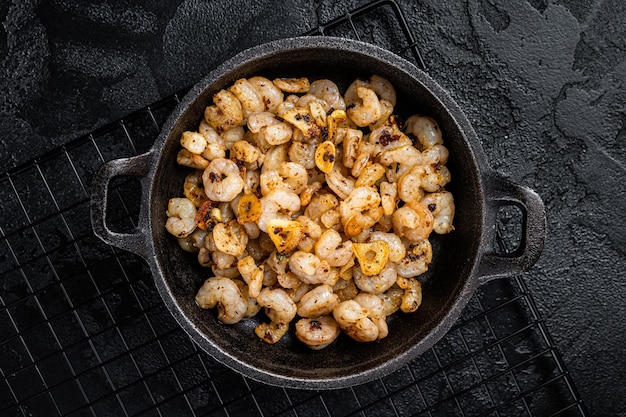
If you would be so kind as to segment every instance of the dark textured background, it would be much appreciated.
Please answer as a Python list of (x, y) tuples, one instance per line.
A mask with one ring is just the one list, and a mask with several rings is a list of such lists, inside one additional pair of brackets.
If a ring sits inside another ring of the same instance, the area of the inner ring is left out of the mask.
[[(493, 168), (514, 181), (534, 188), (543, 197), (548, 213), (548, 236), (543, 256), (525, 278), (591, 414), (626, 416), (626, 334), (625, 329), (626, 205), (626, 3), (622, 0), (569, 1), (525, 0), (467, 0), (444, 5), (440, 0), (399, 1), (420, 44), (431, 74), (451, 93), (468, 115), (480, 137)], [(105, 0), (1, 1), (0, 6), (0, 160), (3, 172), (192, 84), (219, 63), (245, 47), (269, 40), (298, 34), (359, 5), (362, 1), (297, 0), (286, 6), (277, 1), (142, 0), (138, 2)]]

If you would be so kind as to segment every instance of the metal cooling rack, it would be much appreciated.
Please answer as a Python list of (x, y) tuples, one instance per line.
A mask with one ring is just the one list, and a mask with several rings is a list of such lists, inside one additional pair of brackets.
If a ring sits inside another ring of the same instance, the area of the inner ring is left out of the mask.
[[(138, 257), (106, 245), (93, 235), (89, 218), (90, 181), (95, 170), (106, 160), (138, 154), (149, 150), (164, 121), (182, 96), (184, 90), (0, 176), (0, 416), (54, 415), (83, 416), (332, 416), (357, 415), (564, 416), (586, 415), (586, 411), (528, 289), (520, 277), (487, 283), (474, 295), (457, 324), (433, 348), (397, 372), (367, 384), (329, 392), (283, 389), (257, 383), (229, 370), (198, 349), (175, 322), (156, 292), (148, 266)], [(359, 38), (388, 48), (425, 67), (399, 6), (393, 1), (375, 1), (309, 32)], [(134, 180), (122, 178), (114, 183), (110, 212), (112, 228), (131, 230), (138, 212), (140, 187)], [(381, 28), (403, 28), (378, 38), (360, 29), (374, 21)], [(507, 216), (501, 216), (500, 225), (505, 232), (513, 224)]]

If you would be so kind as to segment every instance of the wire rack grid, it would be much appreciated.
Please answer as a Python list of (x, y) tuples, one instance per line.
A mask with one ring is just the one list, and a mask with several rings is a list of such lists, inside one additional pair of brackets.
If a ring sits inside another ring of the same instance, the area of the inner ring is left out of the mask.
[[(146, 263), (134, 255), (109, 247), (93, 235), (89, 218), (90, 181), (96, 169), (106, 160), (140, 154), (149, 150), (165, 119), (186, 92), (182, 91), (1, 175), (0, 180), (0, 397), (0, 416), (201, 416), (340, 416), (355, 415), (562, 416), (586, 416), (586, 410), (527, 288), (521, 277), (487, 283), (473, 296), (459, 321), (435, 347), (393, 374), (362, 385), (334, 391), (309, 391), (279, 388), (252, 381), (224, 367), (198, 348), (175, 322), (160, 299)], [(400, 8), (394, 1), (375, 1), (308, 32), (363, 39), (399, 53), (424, 68), (424, 63)], [(139, 208), (140, 186), (132, 178), (119, 178), (111, 185), (110, 222), (115, 230), (133, 229)], [(380, 37), (361, 29), (373, 22), (383, 29)], [(516, 223), (504, 214), (498, 222), (504, 232)], [(506, 238), (497, 239), (506, 252)], [(390, 30), (400, 25), (402, 33)]]

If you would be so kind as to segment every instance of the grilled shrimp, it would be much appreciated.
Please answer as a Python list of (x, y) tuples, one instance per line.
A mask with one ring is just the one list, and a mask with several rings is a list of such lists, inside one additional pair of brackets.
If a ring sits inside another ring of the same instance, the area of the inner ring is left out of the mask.
[(273, 83), (280, 89), (285, 92), (292, 93), (305, 93), (309, 91), (310, 85), (308, 78), (304, 77), (299, 78), (277, 78), (273, 80)]
[(232, 279), (221, 277), (213, 277), (206, 280), (202, 286), (198, 291), (195, 299), (198, 306), (204, 309), (212, 308), (217, 305), (218, 313), (218, 319), (225, 324), (233, 324), (238, 322), (243, 318), (247, 311), (247, 303), (237, 285)]
[(213, 230), (213, 238), (216, 246), (219, 251), (235, 256), (239, 256), (245, 251), (248, 240), (248, 236), (243, 227), (236, 220), (232, 220), (227, 223), (220, 223), (216, 224)]
[(283, 100), (284, 95), (282, 91), (268, 79), (260, 76), (256, 76), (248, 79), (248, 81), (252, 86), (252, 87), (261, 98), (265, 106), (265, 110), (275, 114), (279, 105)]
[(241, 102), (243, 118), (248, 119), (252, 114), (264, 111), (265, 107), (263, 100), (255, 90), (250, 82), (245, 79), (239, 79), (229, 89), (237, 98)]
[(412, 169), (400, 177), (397, 183), (398, 191), (398, 195), (403, 201), (408, 203), (418, 201), (424, 196), (424, 192), (422, 188), (421, 189), (424, 170), (422, 166), (420, 166)]
[(203, 177), (204, 189), (209, 199), (213, 201), (228, 202), (235, 198), (243, 189), (245, 182), (241, 176), (237, 164), (231, 160), (221, 158), (217, 158), (210, 162), (209, 166), (204, 170)]
[(326, 260), (331, 267), (338, 267), (346, 265), (351, 260), (354, 255), (352, 249), (352, 241), (350, 240), (343, 241), (341, 236), (335, 229), (328, 229), (321, 235), (315, 245), (315, 253), (317, 257), (323, 260)]
[(166, 222), (166, 228), (168, 232), (177, 237), (181, 238), (189, 236), (196, 228), (195, 216), (196, 218), (196, 209), (192, 201), (186, 198), (173, 198), (169, 200), (167, 213), (168, 218)]
[(397, 263), (396, 269), (399, 276), (406, 277), (415, 277), (427, 271), (428, 267), (432, 260), (432, 245), (428, 239), (425, 239), (416, 244), (410, 244), (407, 249), (405, 257)]
[(357, 217), (368, 210), (378, 207), (381, 201), (381, 197), (375, 189), (371, 187), (358, 187), (353, 189), (345, 199), (339, 204), (339, 208), (344, 228), (352, 218)]
[(192, 253), (197, 253), (200, 249), (204, 247), (204, 239), (207, 232), (201, 229), (197, 228), (191, 234), (186, 237), (180, 238), (176, 238), (179, 245), (184, 251)]
[(387, 317), (399, 310), (402, 303), (402, 299), (405, 291), (401, 288), (395, 285), (382, 294), (379, 294), (379, 296), (383, 301), (385, 310), (385, 314)]
[(301, 206), (308, 206), (310, 203), (313, 197), (322, 187), (321, 183), (319, 181), (315, 181), (308, 184), (300, 194)]
[(247, 257), (243, 258), (237, 262), (237, 267), (241, 275), (248, 287), (248, 293), (253, 298), (257, 298), (262, 288), (264, 272), (264, 265), (257, 266), (253, 257), (248, 255)]
[(241, 123), (243, 119), (243, 111), (241, 103), (234, 94), (226, 90), (221, 90), (213, 96), (214, 105), (206, 107), (205, 112), (205, 118), (210, 125), (216, 130), (218, 134), (233, 128)]
[(189, 152), (187, 149), (181, 149), (177, 154), (176, 162), (180, 165), (185, 166), (190, 168), (199, 169), (205, 169), (209, 165), (209, 161), (200, 155)]
[(332, 194), (328, 193), (324, 193), (315, 195), (307, 206), (305, 210), (304, 215), (308, 217), (314, 221), (318, 221), (326, 212), (335, 208), (339, 206), (339, 200)]
[(430, 210), (434, 218), (434, 223), (433, 230), (439, 234), (445, 234), (454, 230), (453, 221), (455, 210), (455, 206), (453, 196), (450, 192), (445, 191), (427, 194), (421, 201), (421, 204)]
[(243, 319), (247, 319), (253, 317), (261, 310), (261, 306), (259, 306), (257, 302), (255, 297), (250, 296), (249, 290), (249, 286), (243, 281), (239, 279), (232, 279), (238, 287), (243, 297), (247, 304), (246, 314), (245, 312)]
[(389, 251), (389, 261), (394, 262), (398, 262), (404, 257), (406, 253), (406, 249), (400, 237), (399, 237), (394, 233), (385, 233), (377, 231), (368, 236), (367, 240), (372, 242), (379, 241), (386, 241)]
[(224, 145), (226, 149), (230, 149), (235, 142), (244, 139), (244, 130), (243, 126), (239, 125), (232, 128), (228, 130), (223, 132), (221, 135)]
[(314, 318), (329, 314), (339, 302), (338, 296), (334, 294), (331, 285), (323, 284), (317, 286), (303, 295), (297, 306), (297, 314), (302, 317), (309, 318)]
[(267, 225), (270, 220), (278, 218), (278, 219), (291, 220), (291, 216), (300, 210), (300, 199), (298, 195), (289, 191), (279, 190), (270, 193), (262, 198), (261, 197), (262, 211), (261, 215), (257, 221), (260, 230), (267, 233)]
[(385, 266), (379, 274), (369, 276), (363, 273), (360, 268), (353, 269), (354, 281), (357, 287), (362, 291), (372, 294), (380, 294), (388, 290), (396, 281), (397, 276), (396, 265), (392, 262), (387, 262)]
[(297, 311), (297, 307), (295, 303), (283, 289), (277, 288), (265, 287), (260, 292), (257, 298), (257, 302), (265, 309), (265, 312), (272, 322), (277, 323), (289, 323), (295, 316)]
[(347, 198), (354, 189), (355, 187), (355, 180), (349, 177), (343, 175), (338, 168), (333, 168), (330, 172), (325, 175), (326, 181), (329, 188), (338, 196), (343, 199)]
[(421, 283), (417, 279), (413, 278), (407, 278), (399, 276), (397, 282), (398, 286), (404, 290), (400, 307), (401, 310), (406, 313), (410, 313), (414, 312), (418, 309), (421, 304), (422, 300), (422, 292)]
[(355, 183), (355, 187), (374, 186), (380, 178), (381, 179), (385, 174), (385, 168), (381, 164), (377, 163), (373, 163), (366, 166), (361, 173), (357, 179)]
[(287, 143), (282, 145), (274, 146), (265, 152), (265, 160), (263, 165), (261, 168), (261, 173), (272, 170), (278, 171), (283, 162), (287, 162), (289, 160), (288, 155), (288, 147)]
[(333, 81), (326, 79), (320, 79), (312, 82), (308, 91), (320, 99), (326, 102), (332, 108), (336, 110), (346, 110), (346, 104), (337, 86)]
[(352, 176), (359, 177), (363, 170), (371, 160), (375, 147), (374, 145), (365, 141), (361, 141), (359, 145), (359, 150), (356, 158), (352, 166), (351, 171)]
[(425, 165), (437, 166), (446, 164), (449, 156), (449, 152), (445, 145), (437, 144), (429, 148), (422, 151), (422, 163)]
[(389, 165), (397, 163), (409, 166), (415, 166), (422, 163), (422, 153), (413, 146), (409, 144), (398, 146), (391, 149), (384, 150), (377, 159), (382, 165)]
[(310, 348), (314, 350), (319, 350), (324, 348), (331, 344), (336, 339), (340, 333), (340, 328), (335, 319), (331, 316), (322, 316), (324, 317), (312, 318), (301, 318), (296, 324), (296, 337)]
[(367, 311), (367, 315), (376, 325), (378, 329), (378, 335), (377, 339), (382, 339), (388, 335), (388, 327), (386, 322), (385, 307), (381, 298), (375, 295), (366, 293), (360, 293), (353, 299), (358, 303)]
[(292, 128), (286, 123), (276, 118), (276, 115), (270, 112), (262, 112), (258, 113), (254, 113), (249, 117), (247, 125), (250, 131), (254, 133), (259, 133), (268, 144), (272, 146), (280, 145), (287, 142), (291, 139), (293, 132)]
[(183, 187), (184, 194), (196, 207), (200, 207), (207, 199), (206, 193), (204, 192), (202, 178), (203, 170), (195, 170), (188, 175), (185, 179)]
[(448, 183), (451, 181), (451, 175), (448, 169), (445, 165), (438, 165), (436, 166), (426, 165), (414, 167), (412, 171), (415, 171), (420, 180), (420, 185), (425, 191), (432, 192), (438, 191)]
[(383, 207), (384, 215), (391, 216), (396, 209), (397, 205), (397, 183), (391, 183), (384, 181), (380, 183), (379, 190), (381, 198), (381, 206)]
[(256, 170), (263, 164), (265, 157), (261, 150), (256, 147), (249, 142), (244, 140), (236, 141), (232, 146), (230, 150), (230, 158), (233, 160), (243, 162), (245, 165), (246, 169), (252, 170)]
[(341, 141), (343, 145), (343, 149), (342, 162), (346, 168), (352, 168), (358, 157), (360, 146), (363, 137), (363, 133), (361, 130), (345, 128), (340, 128), (337, 136)]
[(362, 127), (374, 124), (381, 118), (382, 112), (381, 104), (375, 92), (370, 88), (358, 86), (360, 87), (356, 87), (356, 94), (360, 100), (356, 100), (347, 106), (347, 113), (350, 118), (357, 126)]
[(223, 140), (213, 127), (208, 124), (204, 119), (200, 123), (198, 130), (199, 132), (204, 138), (206, 142), (206, 146), (202, 152), (202, 156), (209, 161), (218, 158), (224, 158), (225, 154), (226, 146)]
[(211, 253), (211, 258), (216, 268), (221, 269), (226, 269), (234, 267), (237, 263), (236, 257), (230, 254), (218, 250)]
[(355, 300), (351, 299), (339, 303), (333, 310), (333, 317), (345, 333), (358, 342), (370, 342), (378, 339), (379, 331), (377, 324), (368, 317), (368, 311)]
[(295, 251), (289, 258), (289, 268), (302, 282), (309, 284), (321, 284), (331, 277), (331, 268), (327, 261), (319, 259), (316, 255), (302, 251)]
[(385, 100), (391, 104), (391, 106), (396, 106), (396, 93), (395, 89), (391, 83), (386, 79), (376, 74), (375, 74), (370, 77), (369, 82), (370, 87), (380, 98)]
[(280, 167), (279, 172), (280, 176), (283, 178), (283, 182), (292, 192), (299, 194), (305, 189), (308, 183), (308, 174), (306, 168), (298, 162), (283, 162)]
[(203, 135), (197, 132), (185, 131), (182, 135), (180, 141), (181, 146), (186, 149), (190, 152), (196, 154), (201, 154), (204, 150), (207, 144), (207, 142)]
[(405, 131), (409, 134), (413, 134), (424, 149), (429, 149), (438, 144), (443, 144), (442, 133), (436, 121), (430, 117), (419, 115), (411, 115), (405, 122)]
[(300, 164), (306, 168), (304, 169), (310, 169), (315, 168), (315, 159), (314, 159), (317, 146), (315, 143), (306, 142), (298, 141), (293, 141), (288, 151), (288, 157), (291, 162), (295, 162)]
[(412, 242), (419, 242), (427, 238), (433, 229), (434, 220), (432, 213), (418, 202), (412, 207), (405, 205), (394, 212), (392, 216), (392, 220), (394, 231), (399, 237), (405, 237)]

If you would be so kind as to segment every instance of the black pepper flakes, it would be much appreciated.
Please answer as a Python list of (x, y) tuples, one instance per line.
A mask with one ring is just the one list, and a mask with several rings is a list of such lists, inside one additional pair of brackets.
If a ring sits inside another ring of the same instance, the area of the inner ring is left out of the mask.
[(322, 329), (322, 325), (320, 321), (316, 320), (312, 320), (310, 323), (310, 330), (313, 331), (321, 330)]

